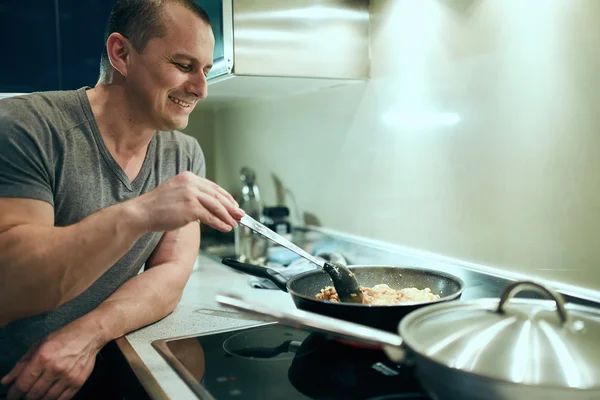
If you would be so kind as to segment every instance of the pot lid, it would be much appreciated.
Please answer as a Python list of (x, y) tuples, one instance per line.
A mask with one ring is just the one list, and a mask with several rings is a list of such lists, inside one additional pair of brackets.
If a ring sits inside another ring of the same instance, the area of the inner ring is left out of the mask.
[[(565, 304), (561, 295), (537, 283), (522, 280), (508, 286), (500, 299), (484, 299), (469, 301), (455, 301), (433, 307), (425, 307), (410, 314), (401, 321), (400, 334), (411, 349), (449, 367), (508, 382), (561, 388), (600, 389), (600, 310), (573, 304)], [(523, 290), (533, 290), (543, 294), (553, 300), (513, 299), (514, 295)]]

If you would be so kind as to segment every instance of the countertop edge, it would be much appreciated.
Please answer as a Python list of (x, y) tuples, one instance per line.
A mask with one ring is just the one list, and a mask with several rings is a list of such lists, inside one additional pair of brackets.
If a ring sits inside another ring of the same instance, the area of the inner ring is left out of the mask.
[(170, 339), (191, 335), (210, 334), (214, 332), (262, 324), (263, 320), (220, 305), (214, 300), (217, 293), (236, 293), (253, 296), (258, 300), (271, 304), (275, 303), (292, 309), (295, 305), (288, 293), (279, 290), (257, 289), (249, 285), (247, 275), (238, 272), (203, 254), (199, 253), (192, 273), (184, 289), (182, 297), (174, 311), (161, 320), (127, 334), (115, 340), (116, 347), (128, 364), (139, 384), (152, 400), (190, 400), (198, 398), (182, 378), (152, 345), (155, 340)]
[(170, 399), (139, 356), (125, 336), (123, 336), (115, 340), (116, 345), (122, 353), (135, 375), (144, 389), (153, 400), (170, 400)]

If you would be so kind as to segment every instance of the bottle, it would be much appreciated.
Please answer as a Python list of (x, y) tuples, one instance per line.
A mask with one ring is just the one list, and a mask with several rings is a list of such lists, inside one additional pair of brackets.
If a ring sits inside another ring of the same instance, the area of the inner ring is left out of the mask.
[[(276, 206), (272, 207), (264, 207), (263, 212), (263, 224), (267, 227), (286, 239), (293, 242), (292, 226), (288, 219), (290, 212), (289, 208), (284, 206)], [(268, 251), (268, 260), (274, 264), (289, 265), (300, 257), (297, 254), (273, 242), (269, 242)]]
[[(234, 231), (235, 251), (239, 261), (260, 265), (265, 265), (267, 254), (267, 246), (266, 239), (244, 226), (238, 224)], [(256, 184), (255, 173), (247, 167), (243, 167), (240, 172), (240, 178), (242, 183), (241, 196), (238, 202), (240, 206), (249, 216), (258, 221), (262, 221), (262, 206), (259, 189)]]
[(291, 225), (288, 219), (290, 212), (288, 207), (282, 206), (276, 206), (272, 207), (264, 207), (263, 212), (263, 222), (265, 226), (282, 236), (289, 240), (293, 239), (292, 238)]

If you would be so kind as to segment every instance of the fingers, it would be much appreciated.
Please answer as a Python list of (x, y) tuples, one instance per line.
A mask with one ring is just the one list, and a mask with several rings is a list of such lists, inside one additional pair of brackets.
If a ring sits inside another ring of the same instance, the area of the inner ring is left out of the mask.
[(7, 400), (18, 400), (23, 398), (23, 396), (24, 392), (18, 389), (13, 385), (7, 395)]
[(231, 216), (223, 204), (214, 197), (202, 192), (198, 192), (197, 196), (201, 205), (199, 219), (204, 223), (216, 229), (227, 232), (234, 228), (237, 224), (236, 220)]
[[(245, 213), (239, 207), (239, 205), (229, 193), (216, 184), (205, 179), (201, 184), (208, 183), (208, 187), (202, 184), (199, 188), (200, 192), (198, 198), (201, 203), (209, 212), (228, 225), (233, 228), (237, 225), (237, 221), (243, 217)], [(201, 221), (212, 226), (211, 221)], [(213, 226), (218, 229), (218, 227)]]
[[(221, 189), (216, 191), (214, 197), (223, 205), (228, 213), (236, 222), (244, 216), (244, 212), (235, 201), (231, 202), (228, 197), (227, 197), (222, 194), (223, 192), (227, 193), (222, 188), (218, 188)], [(228, 196), (231, 197), (231, 195)]]
[(22, 398), (24, 394), (29, 392), (29, 391), (34, 385), (38, 381), (42, 374), (42, 370), (40, 368), (33, 365), (29, 365), (24, 369), (10, 389), (7, 396), (7, 400), (17, 400)]
[(198, 187), (201, 191), (206, 192), (212, 192), (214, 197), (226, 208), (230, 215), (234, 218), (240, 219), (244, 214), (243, 210), (239, 209), (239, 205), (230, 193), (217, 184), (211, 181), (201, 177), (197, 177), (198, 181)]
[(25, 367), (26, 363), (22, 361), (19, 361), (7, 375), (3, 377), (1, 381), (0, 382), (2, 385), (8, 385), (12, 384), (19, 375), (23, 369)]
[(13, 369), (1, 382), (5, 385), (12, 385), (7, 395), (7, 400), (12, 400), (21, 399), (25, 393), (27, 393), (40, 377), (42, 373), (42, 368), (30, 363), (33, 355), (37, 349), (37, 346), (33, 346), (17, 363)]
[(54, 383), (54, 384), (46, 394), (44, 398), (46, 400), (55, 400), (59, 398), (65, 392), (70, 388), (65, 381), (61, 380), (58, 381)]
[(182, 190), (183, 195), (189, 207), (189, 202), (193, 203), (197, 200), (198, 208), (194, 210), (194, 217), (203, 223), (223, 232), (228, 232), (237, 226), (237, 221), (245, 215), (244, 211), (239, 208), (239, 204), (235, 200), (232, 195), (215, 183), (186, 171), (174, 178), (172, 189)]
[(57, 380), (43, 398), (45, 400), (53, 400), (60, 399), (65, 400), (70, 399), (79, 391), (91, 374), (95, 363), (94, 358), (91, 358), (82, 363), (76, 363), (70, 370), (63, 373), (61, 379)]
[(59, 400), (68, 400), (72, 398), (77, 392), (78, 389), (73, 388), (69, 388), (63, 392), (58, 399)]
[(220, 194), (226, 197), (226, 199), (230, 201), (234, 207), (239, 208), (239, 205), (232, 195), (220, 186), (213, 182), (212, 181), (213, 188), (217, 190)]
[(215, 183), (210, 181), (207, 181), (214, 192), (214, 197), (226, 208), (228, 212), (234, 219), (239, 220), (244, 214), (243, 210), (240, 209), (238, 204), (230, 193)]
[(37, 348), (37, 346), (32, 346), (25, 354), (17, 363), (13, 368), (0, 382), (3, 385), (9, 385), (13, 383), (19, 376), (23, 370), (28, 364), (34, 352)]
[(25, 399), (40, 399), (49, 390), (56, 380), (54, 376), (46, 370), (42, 374), (40, 377), (27, 392)]

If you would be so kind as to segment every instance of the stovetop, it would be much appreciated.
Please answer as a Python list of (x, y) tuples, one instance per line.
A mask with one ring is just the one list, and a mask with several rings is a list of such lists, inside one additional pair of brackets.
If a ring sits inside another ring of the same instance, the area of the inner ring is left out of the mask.
[(337, 399), (370, 399), (374, 400), (409, 399), (428, 399), (415, 377), (412, 367), (398, 365), (390, 361), (381, 350), (359, 347), (328, 338), (323, 334), (301, 330), (277, 324), (266, 324), (258, 326), (164, 341), (154, 342), (155, 347), (200, 399), (287, 399), (291, 400), (310, 399), (330, 400)]
[[(271, 323), (247, 328), (156, 341), (151, 343), (199, 398), (212, 400), (231, 399), (290, 399), (317, 399), (322, 400), (345, 399), (377, 399), (381, 400), (404, 399), (429, 399), (418, 383), (413, 368), (392, 363), (381, 350), (367, 349), (341, 343), (322, 334)], [(509, 280), (472, 271), (463, 271), (466, 288), (459, 301), (488, 297), (500, 297)], [(565, 295), (565, 301), (591, 306), (599, 306), (589, 301)], [(539, 293), (527, 292), (518, 297), (540, 298)]]

